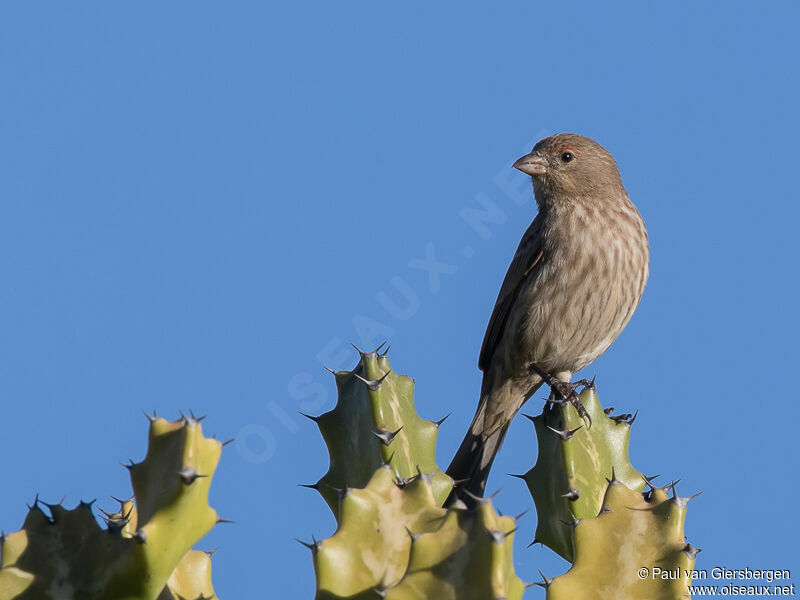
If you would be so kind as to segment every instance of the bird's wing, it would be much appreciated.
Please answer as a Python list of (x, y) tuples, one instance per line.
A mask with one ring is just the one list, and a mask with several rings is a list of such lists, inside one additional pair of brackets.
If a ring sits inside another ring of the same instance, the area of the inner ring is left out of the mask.
[(486, 331), (481, 350), (478, 365), (480, 369), (485, 371), (488, 367), (495, 349), (500, 341), (509, 315), (518, 297), (522, 284), (540, 261), (543, 254), (539, 232), (539, 217), (537, 216), (524, 235), (507, 272), (499, 293)]

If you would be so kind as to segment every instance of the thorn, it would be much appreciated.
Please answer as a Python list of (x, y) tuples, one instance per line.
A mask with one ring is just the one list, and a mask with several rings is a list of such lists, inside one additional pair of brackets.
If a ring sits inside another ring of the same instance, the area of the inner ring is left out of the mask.
[(573, 530), (580, 524), (581, 520), (577, 518), (573, 518), (571, 522), (565, 521), (560, 519), (558, 520), (572, 529)]
[(476, 495), (465, 489), (466, 490), (460, 490), (470, 498), (480, 504), (484, 504), (488, 502), (490, 500), (487, 498), (481, 497)]
[(680, 479), (670, 482), (669, 487), (670, 488), (672, 495), (672, 499), (674, 500), (678, 498), (678, 496), (676, 491), (676, 487), (677, 483), (679, 483)]
[(525, 509), (525, 510), (512, 517), (512, 519), (516, 522), (528, 513), (530, 509)]
[(529, 548), (533, 546), (538, 543), (542, 543), (540, 541), (535, 538), (527, 545), (527, 548)]
[(526, 413), (523, 413), (523, 416), (527, 418), (532, 422), (535, 423), (535, 421), (536, 417)]
[(220, 442), (221, 446), (224, 447), (228, 445), (234, 441), (236, 439), (234, 438), (230, 438), (230, 439)]
[(603, 505), (605, 506), (602, 506), (598, 514), (599, 517), (599, 515), (613, 512), (611, 508), (607, 506)]
[(385, 598), (388, 592), (384, 589), (373, 587), (372, 590), (379, 598)]
[(437, 428), (441, 426), (443, 422), (447, 419), (452, 415), (452, 411), (451, 413), (449, 413), (438, 421), (434, 421), (434, 425), (435, 424)]
[(652, 480), (660, 476), (659, 474), (655, 474), (657, 475), (649, 476), (641, 475), (647, 485), (652, 489), (650, 490), (654, 490), (657, 488), (653, 485)]
[(490, 501), (494, 500), (495, 497), (499, 495), (499, 494), (502, 490), (502, 486), (501, 488), (499, 488), (493, 493), (490, 496), (486, 497), (486, 500)]
[(319, 542), (312, 535), (312, 543), (305, 542), (299, 538), (295, 538), (296, 541), (302, 545), (310, 550), (315, 554), (319, 549)]
[(384, 380), (393, 372), (390, 368), (383, 376), (376, 380), (368, 380), (354, 372), (353, 371), (353, 375), (358, 379), (367, 385), (367, 386), (371, 391), (375, 391), (379, 390)]
[(363, 358), (369, 354), (370, 353), (367, 353), (362, 350), (354, 344), (351, 343), (351, 345), (359, 354), (362, 358)]
[(681, 497), (676, 495), (673, 490), (673, 496), (671, 499), (675, 504), (681, 508), (683, 508), (687, 506), (689, 502), (701, 494), (702, 494), (702, 491), (694, 494), (694, 495), (687, 497)]
[(407, 526), (406, 530), (411, 539), (412, 543), (416, 541), (420, 536), (420, 534), (416, 534), (411, 531)]
[(148, 421), (152, 424), (157, 418), (154, 413), (153, 417), (146, 412), (147, 411), (143, 411), (144, 416), (148, 419)]
[(702, 549), (693, 546), (687, 543), (685, 547), (681, 550), (684, 552), (691, 558), (689, 559), (695, 559), (698, 553), (702, 551)]
[(526, 476), (523, 474), (521, 474), (507, 473), (508, 476), (514, 477), (519, 479), (524, 480)]
[(121, 465), (129, 470), (131, 470), (135, 465), (131, 458), (130, 460), (129, 458), (129, 462), (128, 464), (120, 462)]
[(615, 468), (616, 467), (612, 466), (612, 470), (611, 479), (606, 478), (606, 482), (607, 481), (609, 485), (615, 485), (621, 482), (616, 478)]
[(399, 476), (395, 478), (395, 485), (400, 489), (404, 489), (408, 485), (411, 480), (407, 478), (399, 477)]
[(537, 585), (546, 589), (552, 584), (554, 578), (550, 578), (546, 576), (539, 569), (539, 573), (542, 578), (542, 582), (534, 582), (533, 585)]
[(373, 352), (374, 354), (378, 355), (381, 349), (386, 345), (388, 340), (386, 340), (380, 344)]
[(378, 358), (385, 358), (388, 354), (389, 350), (391, 346), (389, 345), (387, 345), (387, 346), (383, 353), (378, 353)]
[(61, 507), (65, 499), (65, 496), (62, 496), (62, 497), (57, 503), (53, 504), (47, 503), (43, 501), (40, 502), (49, 508), (48, 509), (52, 511), (53, 508), (56, 508)]
[(459, 498), (457, 498), (448, 506), (448, 510), (452, 509), (453, 510), (467, 510), (468, 508), (466, 504)]
[(567, 492), (561, 495), (562, 498), (565, 498), (571, 501), (574, 501), (580, 498), (580, 491), (574, 488), (569, 488)]
[(213, 556), (218, 550), (218, 548), (214, 548), (214, 549), (206, 551), (203, 552), (209, 557), (213, 557)]
[(190, 466), (186, 466), (181, 470), (177, 472), (181, 479), (184, 484), (188, 486), (192, 484), (197, 478), (207, 477), (207, 475), (202, 475), (197, 473), (194, 468)]
[(500, 544), (504, 543), (507, 537), (515, 532), (516, 527), (508, 532), (504, 532), (499, 530), (493, 530), (489, 531), (490, 536), (495, 544)]
[(608, 416), (609, 415), (611, 415), (614, 411), (614, 407), (608, 407), (603, 410), (604, 414)]
[(312, 489), (316, 491), (319, 491), (319, 487), (318, 483), (314, 483), (316, 484), (296, 484), (300, 487), (303, 487), (308, 489)]
[(381, 467), (386, 467), (391, 468), (391, 462), (393, 458), (395, 453), (393, 451), (392, 453), (386, 461), (383, 461), (383, 458), (381, 458)]
[(386, 430), (372, 430), (371, 433), (377, 437), (384, 446), (389, 446), (392, 442), (397, 434), (404, 428), (402, 426), (393, 432)]
[(320, 417), (319, 416), (315, 417), (305, 413), (298, 411), (298, 413), (310, 420), (316, 423), (318, 423)]
[(638, 408), (628, 422), (628, 426), (632, 426), (636, 419), (638, 415)]
[(220, 518), (218, 517), (215, 523), (216, 524), (234, 524), (235, 522), (236, 521)]
[(206, 419), (207, 415), (204, 415), (199, 417), (195, 416), (191, 408), (189, 412), (192, 419), (193, 420), (199, 423)]
[(576, 432), (584, 426), (582, 425), (573, 430), (559, 430), (547, 425), (547, 428), (554, 432), (557, 435), (564, 441), (571, 439)]
[(95, 498), (90, 501), (87, 502), (82, 500), (81, 499), (79, 507), (83, 508), (87, 508), (91, 509), (94, 503), (96, 502), (97, 498)]
[(146, 541), (146, 536), (147, 538), (145, 531), (142, 529), (138, 529), (132, 536), (133, 539), (137, 542), (143, 545)]
[(335, 376), (336, 376), (337, 372), (334, 370), (328, 367), (323, 365), (323, 368), (327, 371)]
[(417, 464), (416, 469), (418, 474), (416, 479), (419, 479), (425, 483), (431, 484), (433, 480), (434, 471), (425, 475)]

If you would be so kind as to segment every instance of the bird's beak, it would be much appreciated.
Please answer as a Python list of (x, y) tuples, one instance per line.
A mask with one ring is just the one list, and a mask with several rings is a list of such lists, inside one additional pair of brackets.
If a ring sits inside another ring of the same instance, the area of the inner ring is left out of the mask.
[(531, 176), (540, 176), (546, 174), (548, 163), (544, 157), (536, 153), (530, 153), (518, 159), (513, 165), (513, 167)]

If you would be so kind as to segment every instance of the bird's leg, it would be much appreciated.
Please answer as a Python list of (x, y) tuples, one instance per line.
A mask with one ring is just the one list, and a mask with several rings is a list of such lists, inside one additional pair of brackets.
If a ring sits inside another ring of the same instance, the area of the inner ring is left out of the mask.
[(592, 420), (582, 403), (579, 396), (574, 388), (580, 385), (594, 387), (593, 381), (582, 380), (575, 383), (564, 382), (559, 380), (543, 370), (531, 362), (530, 367), (551, 389), (551, 394), (553, 394), (558, 398), (573, 405), (580, 417), (587, 422), (587, 429), (591, 429)]

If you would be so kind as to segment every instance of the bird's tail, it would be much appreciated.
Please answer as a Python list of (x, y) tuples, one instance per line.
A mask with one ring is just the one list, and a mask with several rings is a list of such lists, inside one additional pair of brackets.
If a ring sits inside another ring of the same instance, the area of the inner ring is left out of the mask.
[(494, 431), (487, 435), (475, 428), (476, 421), (483, 418), (482, 409), (485, 403), (481, 403), (472, 425), (466, 435), (447, 470), (447, 474), (455, 481), (456, 485), (447, 502), (449, 503), (459, 497), (467, 503), (471, 504), (469, 496), (463, 497), (459, 495), (465, 491), (473, 496), (482, 497), (493, 461), (501, 446), (510, 425), (510, 420), (501, 425)]
[(541, 379), (529, 388), (530, 382), (526, 382), (526, 389), (520, 389), (510, 378), (499, 386), (494, 386), (490, 374), (484, 376), (480, 403), (467, 433), (446, 472), (455, 482), (455, 488), (446, 502), (448, 504), (459, 498), (469, 505), (475, 504), (470, 495), (482, 498), (492, 464), (503, 443), (512, 420), (524, 403), (541, 386)]

